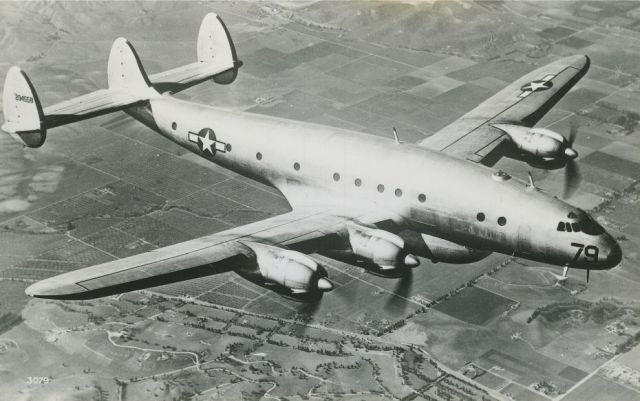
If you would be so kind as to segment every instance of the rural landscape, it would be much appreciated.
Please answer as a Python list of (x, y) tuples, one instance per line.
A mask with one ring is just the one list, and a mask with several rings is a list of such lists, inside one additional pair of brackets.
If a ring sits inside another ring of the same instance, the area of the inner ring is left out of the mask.
[[(481, 261), (462, 266), (421, 260), (421, 265), (400, 277), (377, 275), (362, 267), (314, 254), (336, 287), (313, 304), (291, 300), (230, 272), (93, 300), (65, 301), (28, 298), (23, 291), (33, 282), (72, 270), (140, 253), (288, 212), (289, 206), (279, 191), (223, 169), (186, 151), (121, 112), (51, 130), (43, 148), (27, 149), (2, 132), (0, 167), (0, 400), (308, 400), (313, 399), (467, 401), (512, 400), (535, 401), (640, 400), (640, 62), (640, 2), (449, 1), (365, 2), (264, 1), (258, 2), (0, 2), (0, 76), (17, 64), (29, 74), (44, 107), (106, 86), (106, 63), (112, 41), (121, 35), (131, 41), (149, 74), (195, 61), (197, 29), (204, 14), (215, 11), (226, 23), (243, 65), (235, 82), (227, 86), (204, 83), (177, 96), (215, 106), (358, 130), (375, 135), (392, 137), (394, 127), (403, 142), (416, 142), (438, 131), (519, 77), (560, 57), (584, 53), (592, 59), (589, 72), (538, 125), (566, 135), (574, 123), (579, 127), (575, 146), (583, 184), (567, 201), (589, 212), (620, 242), (624, 256), (621, 265), (609, 271), (592, 271), (588, 284), (584, 271), (573, 270), (561, 281), (562, 269), (495, 253)], [(564, 171), (539, 169), (505, 157), (495, 167), (524, 180), (529, 172), (540, 189), (561, 197)]]

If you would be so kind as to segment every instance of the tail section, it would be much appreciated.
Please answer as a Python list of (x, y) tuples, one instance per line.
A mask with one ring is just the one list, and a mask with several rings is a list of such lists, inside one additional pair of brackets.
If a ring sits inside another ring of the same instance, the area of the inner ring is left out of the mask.
[(2, 129), (10, 134), (16, 139), (23, 142), (26, 146), (36, 148), (41, 146), (44, 142), (46, 138), (46, 130), (43, 110), (37, 95), (27, 75), (19, 68), (14, 66), (9, 69), (5, 80), (3, 96), (3, 111), (5, 120)]
[(175, 93), (211, 79), (218, 84), (231, 84), (237, 76), (238, 69), (242, 66), (242, 62), (238, 60), (232, 39), (223, 21), (214, 13), (210, 13), (205, 16), (200, 26), (197, 42), (197, 62), (182, 66), (150, 76), (152, 84), (160, 93)]
[(19, 67), (13, 67), (7, 72), (3, 95), (4, 123), (1, 128), (29, 147), (39, 147), (44, 143), (48, 129), (143, 104), (150, 99), (160, 96), (159, 92), (175, 93), (197, 84), (211, 79), (220, 84), (229, 84), (235, 80), (239, 67), (243, 64), (237, 60), (234, 46), (226, 26), (216, 14), (212, 13), (206, 15), (200, 27), (197, 44), (197, 62), (149, 76), (145, 72), (138, 56), (130, 42), (123, 38), (119, 38), (113, 43), (107, 65), (108, 89), (102, 89), (47, 107), (43, 109), (34, 88), (26, 74)]

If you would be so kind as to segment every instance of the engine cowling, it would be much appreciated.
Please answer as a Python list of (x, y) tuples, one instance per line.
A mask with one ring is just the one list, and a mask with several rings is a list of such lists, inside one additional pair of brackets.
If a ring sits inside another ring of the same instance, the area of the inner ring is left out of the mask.
[(383, 230), (368, 227), (360, 225), (354, 223), (348, 227), (348, 238), (352, 253), (358, 256), (369, 260), (383, 269), (393, 269), (399, 267), (416, 267), (419, 263), (418, 259), (414, 256), (405, 252), (404, 248), (405, 244), (403, 239), (397, 235)]
[(426, 247), (426, 256), (434, 262), (441, 262), (453, 264), (463, 264), (475, 262), (485, 258), (492, 252), (483, 250), (479, 250), (462, 245), (437, 237), (425, 234), (421, 234), (420, 236)]
[(512, 142), (520, 152), (548, 161), (554, 160), (559, 161), (564, 161), (576, 158), (578, 154), (571, 146), (568, 140), (561, 135), (548, 129), (542, 128), (531, 128), (522, 126), (506, 124), (493, 124), (492, 126), (505, 132), (510, 137)]
[(312, 259), (302, 253), (256, 242), (241, 242), (251, 250), (260, 274), (265, 279), (290, 289), (294, 293), (305, 293), (318, 290), (321, 291), (328, 291), (333, 289), (333, 285), (327, 278), (323, 277), (319, 274), (318, 264)]

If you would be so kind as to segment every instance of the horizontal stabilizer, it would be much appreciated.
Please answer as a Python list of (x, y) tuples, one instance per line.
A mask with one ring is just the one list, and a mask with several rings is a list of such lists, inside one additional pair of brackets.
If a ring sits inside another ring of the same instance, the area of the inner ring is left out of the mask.
[(151, 86), (150, 82), (137, 54), (131, 43), (124, 38), (118, 38), (113, 43), (108, 60), (107, 75), (109, 89), (103, 89), (62, 102), (44, 109), (46, 126), (50, 128), (113, 112), (145, 101), (160, 95)]
[(223, 21), (214, 13), (210, 13), (205, 16), (200, 26), (197, 42), (197, 62), (152, 75), (150, 79), (154, 87), (161, 93), (175, 93), (210, 79), (219, 84), (228, 84), (233, 82), (237, 75), (238, 69), (242, 64), (237, 58), (235, 48), (230, 35)]
[(146, 101), (151, 98), (161, 96), (149, 85), (149, 80), (140, 63), (138, 56), (130, 43), (123, 38), (119, 38), (113, 44), (109, 59), (109, 89), (102, 89), (47, 107), (43, 109), (34, 88), (25, 72), (16, 67), (12, 67), (7, 74), (3, 94), (4, 116), (5, 121), (1, 128), (29, 147), (39, 147), (45, 142), (47, 129), (117, 111)]

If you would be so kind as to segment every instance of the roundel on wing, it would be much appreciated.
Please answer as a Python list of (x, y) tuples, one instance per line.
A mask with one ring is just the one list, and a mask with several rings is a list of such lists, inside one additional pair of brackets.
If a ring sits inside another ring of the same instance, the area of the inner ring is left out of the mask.
[(533, 92), (545, 90), (550, 89), (553, 85), (551, 81), (540, 80), (536, 80), (522, 86), (520, 89), (525, 92)]

